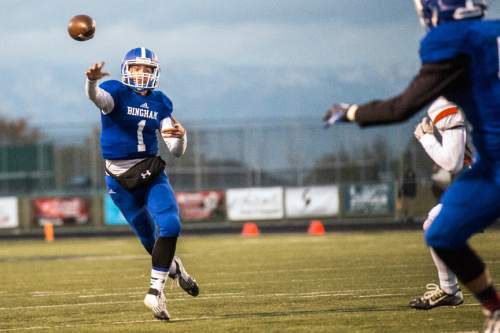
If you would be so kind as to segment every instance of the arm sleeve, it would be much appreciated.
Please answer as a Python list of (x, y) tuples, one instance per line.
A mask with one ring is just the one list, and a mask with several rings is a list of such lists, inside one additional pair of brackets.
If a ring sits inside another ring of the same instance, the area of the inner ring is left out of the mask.
[(419, 72), (406, 89), (400, 94), (386, 100), (376, 100), (359, 106), (355, 114), (355, 121), (362, 126), (379, 125), (397, 122), (402, 122), (421, 110), (424, 106), (444, 93), (455, 85), (467, 75), (468, 65), (468, 58), (464, 54), (458, 57), (448, 61), (437, 63), (427, 63), (423, 64)]
[[(179, 157), (181, 156), (185, 153), (187, 146), (187, 131), (182, 138), (163, 138), (169, 150), (175, 157)], [(173, 128), (172, 122), (170, 118), (171, 117), (168, 117), (162, 120), (161, 130), (162, 129), (169, 128)]]
[(442, 132), (442, 143), (439, 143), (435, 136), (432, 134), (426, 134), (419, 140), (424, 149), (434, 162), (444, 169), (453, 173), (457, 173), (462, 169), (463, 165), (465, 149), (465, 127), (458, 127), (460, 128), (449, 129)]
[(86, 78), (86, 83), (85, 88), (87, 97), (100, 109), (103, 114), (109, 114), (114, 108), (114, 101), (112, 96), (106, 91), (102, 89), (97, 86), (97, 81), (92, 81)]

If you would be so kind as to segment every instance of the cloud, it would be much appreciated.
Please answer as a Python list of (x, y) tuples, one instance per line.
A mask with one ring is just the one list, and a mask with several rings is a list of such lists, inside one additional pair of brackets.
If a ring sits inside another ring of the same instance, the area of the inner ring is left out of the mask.
[[(4, 37), (2, 42), (5, 46), (3, 53), (3, 67), (33, 63), (48, 64), (85, 64), (92, 60), (107, 59), (116, 67), (125, 51), (133, 47), (144, 46), (151, 48), (157, 52), (163, 62), (169, 65), (197, 64), (238, 66), (334, 68), (339, 66), (372, 64), (377, 67), (408, 59), (408, 63), (416, 60), (418, 30), (405, 24), (399, 26), (394, 25), (390, 31), (384, 26), (369, 27), (340, 25), (334, 22), (322, 23), (294, 24), (271, 23), (205, 24), (191, 24), (168, 29), (149, 31), (142, 26), (118, 25), (97, 32), (95, 39), (87, 42), (77, 42), (69, 39), (66, 34), (55, 30), (40, 31), (36, 30), (26, 30), (16, 31)], [(402, 38), (394, 30), (410, 37)]]
[(123, 22), (127, 23), (134, 22), (142, 23), (152, 29), (195, 23), (224, 24), (231, 23), (254, 22), (306, 23), (327, 21), (348, 22), (355, 22), (366, 25), (382, 22), (392, 23), (398, 21), (415, 20), (412, 1), (390, 0), (266, 0), (212, 0), (208, 1), (190, 0), (151, 1), (146, 4), (139, 1), (108, 0), (104, 2), (97, 0), (76, 1), (52, 0), (42, 5), (36, 0), (24, 0), (4, 5), (7, 10), (0, 12), (0, 17), (12, 30), (23, 29), (31, 26), (41, 30), (49, 28), (63, 27), (71, 16), (82, 13), (89, 14), (97, 20), (98, 26), (111, 26)]
[[(55, 0), (41, 5), (33, 0), (9, 3), (0, 14), (4, 27), (0, 36), (2, 55), (0, 82), (4, 88), (0, 93), (0, 109), (16, 110), (15, 115), (28, 115), (38, 123), (64, 122), (69, 111), (77, 121), (94, 122), (98, 119), (89, 109), (94, 109), (83, 93), (83, 74), (86, 68), (95, 61), (105, 60), (114, 78), (118, 78), (120, 59), (127, 50), (136, 46), (150, 47), (159, 54), (162, 65), (161, 87), (172, 95), (176, 108), (189, 118), (216, 117), (243, 117), (251, 113), (287, 117), (300, 114), (307, 108), (316, 109), (333, 100), (363, 100), (400, 91), (418, 67), (418, 41), (423, 33), (418, 24), (410, 1), (392, 0), (263, 0), (159, 1), (149, 6), (137, 1), (71, 1)], [(97, 20), (97, 33), (95, 39), (82, 43), (71, 40), (66, 34), (66, 25), (70, 16), (86, 12)]]

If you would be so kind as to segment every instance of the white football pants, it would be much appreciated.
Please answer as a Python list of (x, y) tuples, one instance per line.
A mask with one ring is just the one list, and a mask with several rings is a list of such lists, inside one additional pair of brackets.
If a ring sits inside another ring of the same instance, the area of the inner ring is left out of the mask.
[[(455, 294), (459, 290), (458, 281), (456, 276), (445, 264), (437, 255), (431, 247), (430, 251), (433, 261), (437, 269), (441, 289), (448, 294)], [(424, 232), (427, 230), (439, 213), (442, 207), (442, 204), (438, 204), (432, 208), (429, 212), (426, 220), (423, 225)]]

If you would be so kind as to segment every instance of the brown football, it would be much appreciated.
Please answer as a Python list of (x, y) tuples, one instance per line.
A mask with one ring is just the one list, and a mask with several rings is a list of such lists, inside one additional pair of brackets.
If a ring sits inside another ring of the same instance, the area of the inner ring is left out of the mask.
[(86, 15), (76, 15), (70, 19), (68, 26), (68, 32), (70, 36), (74, 39), (78, 41), (85, 41), (93, 38), (95, 32), (96, 24), (94, 20), (90, 16)]

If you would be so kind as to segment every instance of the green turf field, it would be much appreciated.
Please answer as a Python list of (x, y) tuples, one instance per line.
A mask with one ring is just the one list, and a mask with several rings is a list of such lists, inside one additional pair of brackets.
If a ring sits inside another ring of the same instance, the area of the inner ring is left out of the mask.
[[(40, 241), (1, 241), (0, 246), (0, 332), (290, 332), (472, 332), (480, 330), (483, 319), (477, 302), (466, 292), (466, 305), (456, 308), (441, 308), (426, 312), (413, 310), (406, 306), (410, 298), (424, 291), (425, 284), (436, 280), (431, 260), (424, 246), (420, 231), (376, 233), (332, 233), (323, 237), (288, 234), (244, 238), (237, 236), (184, 237), (179, 241), (178, 252), (189, 272), (197, 278), (202, 292), (197, 298), (190, 297), (179, 289), (168, 289), (169, 310), (173, 320), (167, 323), (156, 321), (141, 302), (148, 287), (150, 260), (134, 238), (58, 240), (50, 245)], [(491, 231), (474, 237), (473, 243), (490, 264), (494, 275), (500, 282), (500, 231)]]

